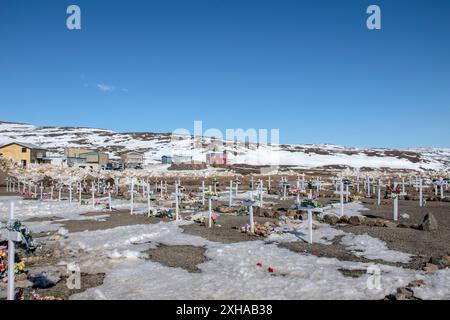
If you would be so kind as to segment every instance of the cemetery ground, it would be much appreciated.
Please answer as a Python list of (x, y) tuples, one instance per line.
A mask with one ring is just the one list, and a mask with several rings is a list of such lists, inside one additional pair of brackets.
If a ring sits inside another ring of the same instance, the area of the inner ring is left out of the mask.
[[(414, 188), (408, 188), (408, 200), (399, 200), (399, 222), (392, 221), (392, 199), (383, 199), (379, 206), (374, 196), (348, 200), (343, 211), (349, 218), (336, 220), (316, 217), (313, 226), (313, 244), (308, 243), (307, 215), (292, 209), (297, 197), (290, 195), (284, 200), (281, 191), (265, 194), (264, 209), (254, 208), (254, 219), (264, 232), (256, 235), (241, 230), (249, 221), (248, 212), (235, 213), (228, 205), (224, 181), (219, 189), (225, 199), (212, 201), (212, 206), (219, 216), (212, 227), (193, 221), (192, 203), (181, 201), (180, 222), (169, 216), (147, 216), (147, 204), (144, 198), (135, 198), (135, 214), (130, 214), (129, 195), (112, 198), (112, 212), (101, 203), (93, 209), (88, 205), (69, 204), (67, 191), (63, 192), (63, 201), (48, 202), (27, 198), (0, 188), (0, 198), (15, 196), (22, 198), (17, 205), (17, 215), (32, 231), (40, 246), (33, 255), (18, 251), (28, 270), (26, 274), (17, 276), (16, 287), (35, 287), (41, 295), (67, 299), (378, 299), (450, 299), (449, 268), (445, 261), (450, 254), (450, 202), (436, 201), (431, 191), (426, 192), (426, 207), (419, 207)], [(339, 203), (339, 196), (334, 194), (332, 186), (318, 192), (317, 202), (325, 206)], [(67, 267), (74, 262), (80, 269), (80, 288), (69, 290)], [(367, 289), (367, 281), (371, 275), (367, 270), (371, 265), (381, 269), (381, 289)], [(421, 225), (425, 216), (431, 212), (437, 223), (436, 229), (422, 230)], [(174, 208), (173, 199), (165, 198), (151, 201), (154, 207)], [(193, 181), (190, 185), (186, 184), (186, 193), (197, 193), (195, 201), (200, 202), (199, 181)], [(248, 193), (251, 188), (249, 180), (242, 184), (240, 194)], [(5, 222), (6, 205), (2, 204), (0, 219)], [(4, 283), (1, 285), (0, 300), (5, 298)], [(232, 206), (237, 210), (243, 206), (237, 201)], [(332, 206), (329, 213), (337, 213), (338, 209)], [(208, 210), (206, 202), (201, 211)], [(88, 191), (83, 197), (90, 197)]]

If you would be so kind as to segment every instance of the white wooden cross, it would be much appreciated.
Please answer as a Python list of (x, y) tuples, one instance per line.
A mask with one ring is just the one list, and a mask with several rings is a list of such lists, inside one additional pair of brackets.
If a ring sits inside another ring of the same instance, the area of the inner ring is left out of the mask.
[(380, 206), (381, 204), (381, 190), (382, 186), (381, 181), (382, 180), (378, 179), (377, 188), (377, 205)]
[(320, 177), (317, 177), (315, 182), (314, 184), (316, 188), (317, 193), (318, 192), (321, 191), (322, 184), (322, 180), (321, 182)]
[(308, 207), (298, 207), (299, 210), (303, 211), (307, 211), (308, 215), (308, 228), (309, 232), (308, 239), (308, 243), (311, 244), (313, 243), (313, 213), (322, 213), (324, 209), (320, 208), (315, 208), (311, 206), (306, 206)]
[(344, 214), (344, 195), (346, 195), (349, 193), (345, 191), (344, 190), (344, 183), (342, 179), (340, 182), (340, 191), (336, 192), (333, 193), (335, 194), (339, 194), (340, 196), (340, 216), (343, 216)]
[(421, 177), (416, 181), (416, 185), (415, 186), (417, 190), (418, 188), (419, 194), (419, 205), (420, 207), (424, 207), (423, 194), (423, 181)]
[(149, 218), (151, 214), (151, 195), (152, 193), (150, 189), (150, 183), (147, 182), (147, 188), (146, 186), (147, 192), (147, 208), (148, 206), (147, 214)]
[[(209, 194), (206, 194), (206, 198), (208, 199), (208, 213), (209, 217), (208, 226), (210, 228), (212, 228), (212, 200), (213, 196)], [(212, 191), (212, 187), (210, 185), (209, 187), (209, 193), (213, 192)]]
[(234, 188), (233, 183), (232, 179), (231, 181), (230, 179), (230, 186), (226, 188), (229, 190), (229, 207), (232, 207), (233, 195)]
[(296, 201), (297, 205), (301, 206), (300, 191), (300, 181), (301, 180), (297, 179), (297, 188)]
[(79, 182), (77, 185), (78, 189), (79, 199), (79, 205), (81, 205), (82, 201), (82, 191), (83, 187), (82, 186), (82, 182)]
[(282, 200), (286, 200), (287, 198), (286, 194), (287, 190), (287, 188), (289, 184), (286, 178), (284, 178), (286, 177), (282, 178), (281, 182), (282, 190), (283, 193)]
[[(15, 300), (15, 271), (14, 273), (15, 267), (15, 242), (20, 242), (22, 238), (21, 233), (14, 231), (8, 231), (7, 235), (8, 239), (8, 283), (7, 300)], [(12, 200), (10, 203), (9, 218), (9, 222), (10, 224), (14, 223), (14, 214), (15, 204)]]
[(96, 191), (94, 182), (91, 182), (91, 188), (92, 204), (92, 208), (95, 208), (95, 191)]
[(134, 178), (132, 178), (131, 181), (130, 199), (130, 214), (133, 215), (134, 213), (134, 185), (135, 181), (134, 183)]
[(43, 186), (43, 182), (41, 182), (40, 185), (39, 190), (40, 188), (40, 199), (42, 202), (43, 198), (43, 191), (44, 187)]
[(440, 195), (441, 201), (444, 197), (444, 182), (443, 178), (440, 178), (439, 182), (440, 188)]
[(367, 194), (367, 198), (370, 198), (371, 196), (370, 180), (370, 179), (368, 176), (366, 179), (366, 183), (367, 187), (366, 185)]
[(58, 201), (61, 202), (62, 187), (62, 183), (60, 180), (58, 183)]
[(72, 182), (69, 182), (69, 203), (72, 203)]
[(252, 192), (254, 189), (254, 178), (252, 174), (251, 176), (251, 188)]
[(271, 190), (271, 176), (269, 176), (267, 181), (268, 183), (268, 190)]
[[(394, 211), (394, 221), (398, 221), (398, 201), (400, 196), (403, 196), (408, 194), (405, 192), (401, 192), (399, 193), (393, 193)], [(395, 181), (394, 184), (394, 190), (396, 190), (398, 185)]]
[(175, 212), (175, 220), (178, 221), (179, 219), (180, 198), (182, 195), (181, 191), (180, 193), (181, 186), (176, 183), (175, 186), (175, 191), (172, 195), (176, 196), (175, 197), (175, 207), (176, 205)]
[(259, 193), (259, 207), (262, 208), (263, 208), (263, 197), (264, 189), (263, 182), (264, 181), (260, 180), (258, 185)]
[(250, 229), (251, 233), (253, 233), (255, 232), (255, 228), (253, 210), (253, 205), (255, 201), (253, 199), (253, 193), (250, 193), (250, 198), (244, 201), (245, 206), (248, 207), (250, 222), (249, 220), (250, 225)]
[(235, 183), (234, 181), (235, 185), (235, 189), (236, 187), (235, 192), (235, 196), (238, 197), (239, 186), (241, 183), (239, 179), (240, 178), (236, 178)]

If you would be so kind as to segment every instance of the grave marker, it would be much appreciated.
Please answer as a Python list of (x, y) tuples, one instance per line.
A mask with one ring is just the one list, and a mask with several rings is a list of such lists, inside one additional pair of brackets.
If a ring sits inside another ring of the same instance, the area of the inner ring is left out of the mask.
[(394, 202), (394, 221), (398, 221), (398, 201), (400, 196), (402, 196), (406, 195), (406, 192), (401, 192), (397, 183), (395, 181), (394, 184), (394, 189), (392, 193), (392, 195)]
[(346, 195), (349, 193), (346, 191), (344, 191), (344, 183), (342, 179), (340, 182), (340, 191), (336, 192), (333, 193), (335, 194), (339, 194), (340, 196), (340, 216), (343, 216), (344, 214), (344, 195)]

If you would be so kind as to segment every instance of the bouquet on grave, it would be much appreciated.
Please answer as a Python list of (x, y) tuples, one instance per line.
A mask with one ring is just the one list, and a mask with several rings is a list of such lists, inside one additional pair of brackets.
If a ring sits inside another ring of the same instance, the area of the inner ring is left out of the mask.
[[(8, 264), (7, 259), (8, 261), (7, 253), (6, 249), (0, 249), (0, 279), (7, 277), (8, 271)], [(21, 262), (15, 263), (14, 273), (16, 274), (20, 274), (25, 273), (25, 264), (22, 260)]]
[(62, 300), (62, 299), (52, 296), (44, 296), (40, 294), (35, 290), (31, 288), (28, 288), (24, 289), (20, 289), (16, 292), (15, 299), (18, 300), (26, 301), (37, 300)]
[(401, 189), (399, 185), (397, 186), (388, 193), (388, 197), (392, 199), (396, 199), (399, 198), (401, 191)]
[(218, 194), (216, 192), (212, 191), (206, 191), (205, 194), (206, 197), (209, 198), (213, 198), (218, 196)]
[(306, 199), (302, 201), (302, 207), (311, 208), (320, 208), (323, 206), (318, 202), (310, 199)]
[(6, 229), (11, 232), (16, 232), (20, 233), (21, 237), (21, 241), (19, 244), (19, 246), (27, 251), (28, 253), (33, 252), (37, 249), (37, 244), (33, 238), (31, 233), (29, 229), (25, 226), (23, 225), (21, 221), (17, 220), (14, 221), (9, 223), (8, 223)]

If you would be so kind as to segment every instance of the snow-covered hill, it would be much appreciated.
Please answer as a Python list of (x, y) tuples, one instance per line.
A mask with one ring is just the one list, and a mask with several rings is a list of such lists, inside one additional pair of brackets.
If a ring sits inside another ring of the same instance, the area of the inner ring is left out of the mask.
[(27, 124), (0, 122), (0, 144), (16, 141), (31, 143), (41, 146), (53, 151), (62, 152), (65, 147), (78, 147), (99, 149), (110, 153), (112, 158), (117, 157), (122, 153), (132, 150), (144, 152), (147, 164), (160, 162), (161, 155), (193, 155), (193, 160), (205, 161), (206, 153), (214, 149), (220, 151), (226, 148), (233, 163), (252, 165), (278, 165), (299, 168), (342, 167), (363, 168), (380, 168), (422, 170), (448, 170), (450, 163), (450, 149), (440, 149), (430, 148), (403, 150), (383, 149), (367, 149), (351, 148), (333, 145), (279, 145), (275, 146), (265, 145), (249, 145), (229, 143), (224, 146), (224, 142), (215, 140), (208, 137), (202, 138), (200, 144), (195, 143), (188, 135), (183, 138), (172, 138), (171, 134), (153, 133), (121, 133), (110, 130), (90, 128), (68, 127), (39, 127)]

